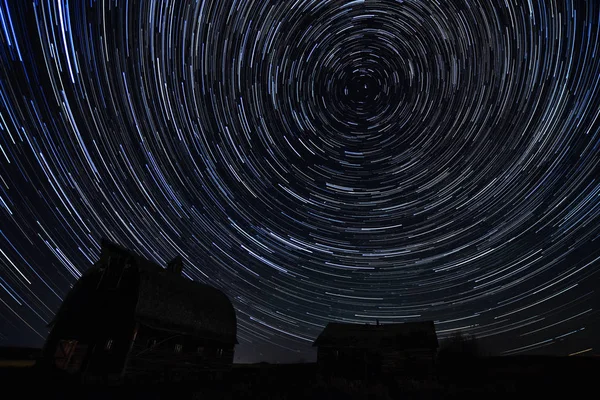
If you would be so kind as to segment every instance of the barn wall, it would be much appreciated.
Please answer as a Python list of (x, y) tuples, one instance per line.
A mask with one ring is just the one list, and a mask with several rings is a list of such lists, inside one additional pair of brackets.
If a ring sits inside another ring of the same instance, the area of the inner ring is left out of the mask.
[[(56, 317), (50, 333), (45, 344), (43, 353), (44, 363), (47, 367), (61, 369), (71, 373), (97, 375), (120, 374), (123, 366), (133, 328), (133, 315), (136, 299), (135, 295), (137, 283), (135, 271), (113, 263), (111, 267), (105, 270), (112, 273), (108, 275), (101, 269), (92, 270), (80, 279), (66, 297)], [(66, 349), (72, 346), (72, 351)]]
[(141, 326), (133, 344), (123, 374), (130, 379), (136, 379), (151, 378), (163, 380), (192, 380), (197, 379), (210, 372), (223, 372), (231, 369), (234, 353), (233, 344), (226, 345), (207, 341), (187, 335), (174, 334), (152, 329), (148, 327)]

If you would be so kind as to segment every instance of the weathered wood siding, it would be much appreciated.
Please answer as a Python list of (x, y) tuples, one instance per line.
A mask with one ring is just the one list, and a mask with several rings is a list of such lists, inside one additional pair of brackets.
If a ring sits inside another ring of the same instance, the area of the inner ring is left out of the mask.
[(406, 350), (384, 349), (382, 352), (382, 373), (390, 375), (427, 375), (432, 373), (434, 368), (435, 352), (430, 349), (412, 349)]
[(317, 361), (319, 372), (324, 375), (335, 376), (342, 376), (350, 378), (367, 378), (372, 376), (387, 375), (395, 376), (402, 375), (427, 375), (432, 373), (434, 367), (435, 351), (428, 349), (418, 349), (400, 350), (392, 348), (374, 349), (319, 347), (317, 354)]
[(212, 342), (208, 342), (190, 336), (178, 335), (170, 335), (163, 332), (155, 331), (148, 328), (141, 328), (132, 345), (123, 373), (125, 378), (134, 380), (147, 378), (159, 380), (193, 380), (201, 378), (208, 374), (229, 371), (233, 362), (234, 350), (232, 345), (224, 345)]

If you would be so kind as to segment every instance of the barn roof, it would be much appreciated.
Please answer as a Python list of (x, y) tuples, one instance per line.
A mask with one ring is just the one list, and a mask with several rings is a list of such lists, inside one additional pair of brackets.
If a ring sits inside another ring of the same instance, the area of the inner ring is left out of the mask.
[(438, 347), (438, 342), (433, 321), (423, 321), (421, 322), (398, 323), (375, 325), (362, 324), (339, 323), (332, 322), (327, 325), (323, 331), (314, 342), (312, 346), (323, 347), (334, 347), (377, 348), (387, 346), (403, 349), (418, 348), (429, 348), (434, 349)]
[(135, 308), (134, 317), (137, 322), (157, 329), (192, 335), (228, 344), (237, 344), (236, 334), (237, 330), (236, 314), (232, 304), (224, 293), (211, 286), (187, 279), (181, 276), (181, 260), (177, 258), (170, 263), (165, 268), (109, 241), (102, 241), (101, 259), (91, 268), (86, 271), (69, 292), (49, 326), (54, 326), (57, 321), (76, 318), (77, 313), (83, 312), (82, 307), (90, 303), (86, 301), (98, 287), (107, 268), (119, 270), (127, 265), (134, 268), (139, 284), (131, 290), (138, 290), (134, 295), (137, 299)]
[(237, 343), (236, 336), (237, 327), (235, 310), (228, 297), (221, 291), (211, 286), (187, 279), (180, 275), (181, 266), (174, 265), (177, 261), (170, 262), (167, 269), (124, 248), (107, 241), (103, 241), (101, 262), (109, 257), (118, 259), (122, 262), (128, 262), (139, 270), (139, 280), (138, 299), (135, 313), (135, 317), (138, 322), (155, 328), (190, 334), (227, 343)]

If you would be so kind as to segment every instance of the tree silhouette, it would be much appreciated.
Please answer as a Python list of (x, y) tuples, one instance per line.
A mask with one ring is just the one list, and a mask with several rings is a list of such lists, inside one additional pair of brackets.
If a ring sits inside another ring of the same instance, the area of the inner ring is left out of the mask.
[(460, 332), (458, 332), (443, 340), (440, 344), (438, 354), (439, 360), (452, 359), (466, 359), (475, 358), (481, 356), (481, 350), (479, 342), (475, 336)]

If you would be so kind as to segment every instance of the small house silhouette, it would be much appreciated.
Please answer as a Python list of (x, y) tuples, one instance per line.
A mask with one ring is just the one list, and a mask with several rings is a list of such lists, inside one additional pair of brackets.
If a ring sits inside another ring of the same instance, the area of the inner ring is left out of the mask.
[(432, 321), (418, 322), (368, 325), (341, 323), (329, 323), (315, 341), (313, 346), (317, 347), (317, 363), (321, 374), (329, 376), (341, 376), (349, 378), (368, 378), (378, 376), (404, 374), (408, 375), (427, 374), (431, 373), (434, 364), (438, 343), (435, 327)]

